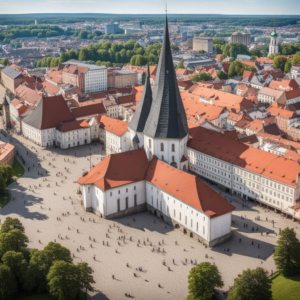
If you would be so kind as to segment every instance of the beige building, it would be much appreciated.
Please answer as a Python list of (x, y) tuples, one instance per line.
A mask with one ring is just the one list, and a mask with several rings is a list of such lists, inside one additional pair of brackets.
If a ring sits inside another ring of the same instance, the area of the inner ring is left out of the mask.
[(138, 73), (132, 70), (110, 70), (108, 73), (108, 77), (107, 81), (108, 85), (108, 88), (122, 88), (132, 86), (137, 86), (138, 84)]
[(203, 50), (208, 53), (213, 51), (213, 39), (211, 38), (199, 37), (195, 37), (197, 38), (193, 38), (193, 51), (196, 51)]
[(231, 36), (231, 42), (241, 43), (247, 46), (251, 44), (251, 34), (236, 32), (234, 32)]

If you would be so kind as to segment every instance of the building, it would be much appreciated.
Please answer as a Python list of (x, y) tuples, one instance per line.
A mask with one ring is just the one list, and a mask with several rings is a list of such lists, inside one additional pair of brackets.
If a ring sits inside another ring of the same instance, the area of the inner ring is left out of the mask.
[(290, 77), (293, 79), (300, 77), (300, 67), (292, 66), (290, 73)]
[(1, 145), (0, 143), (0, 165), (8, 165), (13, 166), (15, 155), (15, 146), (11, 145), (13, 144), (6, 143), (2, 143)]
[(122, 88), (132, 86), (139, 85), (139, 78), (138, 73), (132, 70), (110, 70), (108, 71), (107, 80), (108, 86), (106, 86), (110, 89), (117, 88)]
[(278, 46), (278, 35), (276, 31), (275, 24), (275, 20), (274, 23), (273, 32), (271, 33), (269, 49), (269, 55), (272, 54), (277, 54), (279, 53)]
[(119, 29), (119, 24), (111, 23), (113, 24), (106, 24), (105, 27), (105, 34), (117, 34), (124, 33), (124, 32), (120, 27)]
[(83, 62), (75, 60), (70, 60), (58, 66), (58, 71), (62, 70), (62, 84), (70, 84), (79, 88), (85, 94), (107, 90), (107, 68), (103, 65), (99, 65), (91, 64), (88, 62)]
[(15, 94), (15, 91), (18, 86), (23, 82), (22, 74), (16, 70), (10, 67), (11, 66), (7, 66), (1, 70), (1, 81), (5, 88), (9, 90), (11, 93)]
[(269, 105), (271, 105), (276, 101), (282, 99), (283, 102), (286, 98), (286, 95), (284, 91), (280, 91), (272, 89), (267, 87), (264, 87), (258, 91), (258, 93), (257, 98), (258, 102)]
[(194, 37), (193, 40), (193, 51), (195, 51), (204, 50), (206, 53), (213, 52), (213, 40), (212, 38), (198, 37)]
[(234, 32), (231, 36), (231, 42), (234, 42), (243, 44), (247, 46), (251, 44), (251, 34), (236, 32)]

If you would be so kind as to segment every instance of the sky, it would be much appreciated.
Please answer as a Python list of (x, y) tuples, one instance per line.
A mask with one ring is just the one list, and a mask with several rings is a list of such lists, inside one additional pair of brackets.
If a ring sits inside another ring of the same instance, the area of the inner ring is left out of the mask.
[(129, 14), (163, 14), (165, 11), (165, 4), (168, 3), (168, 13), (173, 14), (233, 14), (244, 15), (246, 14), (255, 15), (259, 14), (264, 15), (291, 15), (300, 14), (300, 0), (215, 0), (148, 0), (8, 0), (0, 0), (0, 14), (15, 14), (38, 13), (106, 13)]

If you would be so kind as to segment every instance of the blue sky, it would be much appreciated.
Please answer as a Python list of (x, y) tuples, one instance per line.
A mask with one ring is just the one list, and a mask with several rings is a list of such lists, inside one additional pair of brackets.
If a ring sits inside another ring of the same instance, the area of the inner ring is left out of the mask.
[(164, 13), (165, 7), (165, 3), (168, 2), (168, 13), (183, 13), (188, 14), (192, 13), (207, 14), (250, 14), (255, 15), (257, 14), (284, 15), (300, 14), (300, 0), (214, 0), (148, 0), (26, 0), (0, 0), (0, 14), (25, 13), (111, 13), (156, 14)]

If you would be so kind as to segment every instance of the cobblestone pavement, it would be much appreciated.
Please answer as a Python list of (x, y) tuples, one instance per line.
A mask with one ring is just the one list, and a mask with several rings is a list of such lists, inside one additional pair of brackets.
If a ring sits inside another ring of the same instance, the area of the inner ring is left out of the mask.
[[(102, 150), (100, 143), (67, 150), (42, 149), (20, 136), (6, 137), (0, 134), (1, 140), (13, 143), (21, 156), (25, 159), (26, 171), (23, 177), (9, 187), (13, 200), (0, 210), (0, 217), (2, 221), (8, 216), (19, 218), (24, 225), (29, 239), (29, 248), (41, 249), (51, 241), (55, 241), (70, 249), (75, 256), (74, 263), (86, 261), (94, 270), (95, 287), (98, 291), (93, 294), (93, 299), (126, 299), (125, 292), (129, 293), (137, 299), (186, 299), (188, 292), (187, 276), (194, 265), (189, 260), (199, 263), (207, 260), (216, 264), (222, 275), (224, 282), (223, 292), (233, 285), (234, 278), (246, 268), (264, 267), (268, 271), (275, 270), (272, 254), (279, 230), (287, 226), (296, 228), (299, 236), (299, 225), (272, 212), (267, 213), (259, 207), (248, 203), (248, 207), (243, 207), (240, 198), (230, 197), (237, 209), (233, 213), (233, 236), (231, 240), (217, 247), (210, 249), (167, 225), (161, 220), (146, 212), (116, 220), (105, 220), (85, 211), (75, 193), (78, 186), (75, 182), (90, 166), (89, 156), (91, 152), (92, 164), (96, 164), (101, 160)], [(166, 254), (152, 252), (153, 247), (157, 247), (164, 241), (161, 247)], [(118, 236), (126, 235), (126, 240), (118, 245)], [(146, 241), (146, 245), (137, 246), (138, 241)], [(172, 271), (162, 264), (163, 259)], [(275, 228), (269, 220), (275, 220)], [(254, 220), (258, 215), (262, 221)], [(143, 271), (135, 271), (141, 266)], [(107, 238), (109, 226), (112, 227)], [(132, 243), (127, 239), (132, 236)], [(64, 175), (55, 176), (59, 172)], [(267, 229), (271, 233), (266, 236)], [(243, 227), (245, 222), (249, 227)], [(224, 253), (224, 248), (230, 249)], [(188, 263), (183, 264), (186, 258)], [(135, 216), (135, 222), (131, 219)], [(254, 233), (251, 227), (255, 227)], [(115, 280), (111, 279), (114, 274)]]

